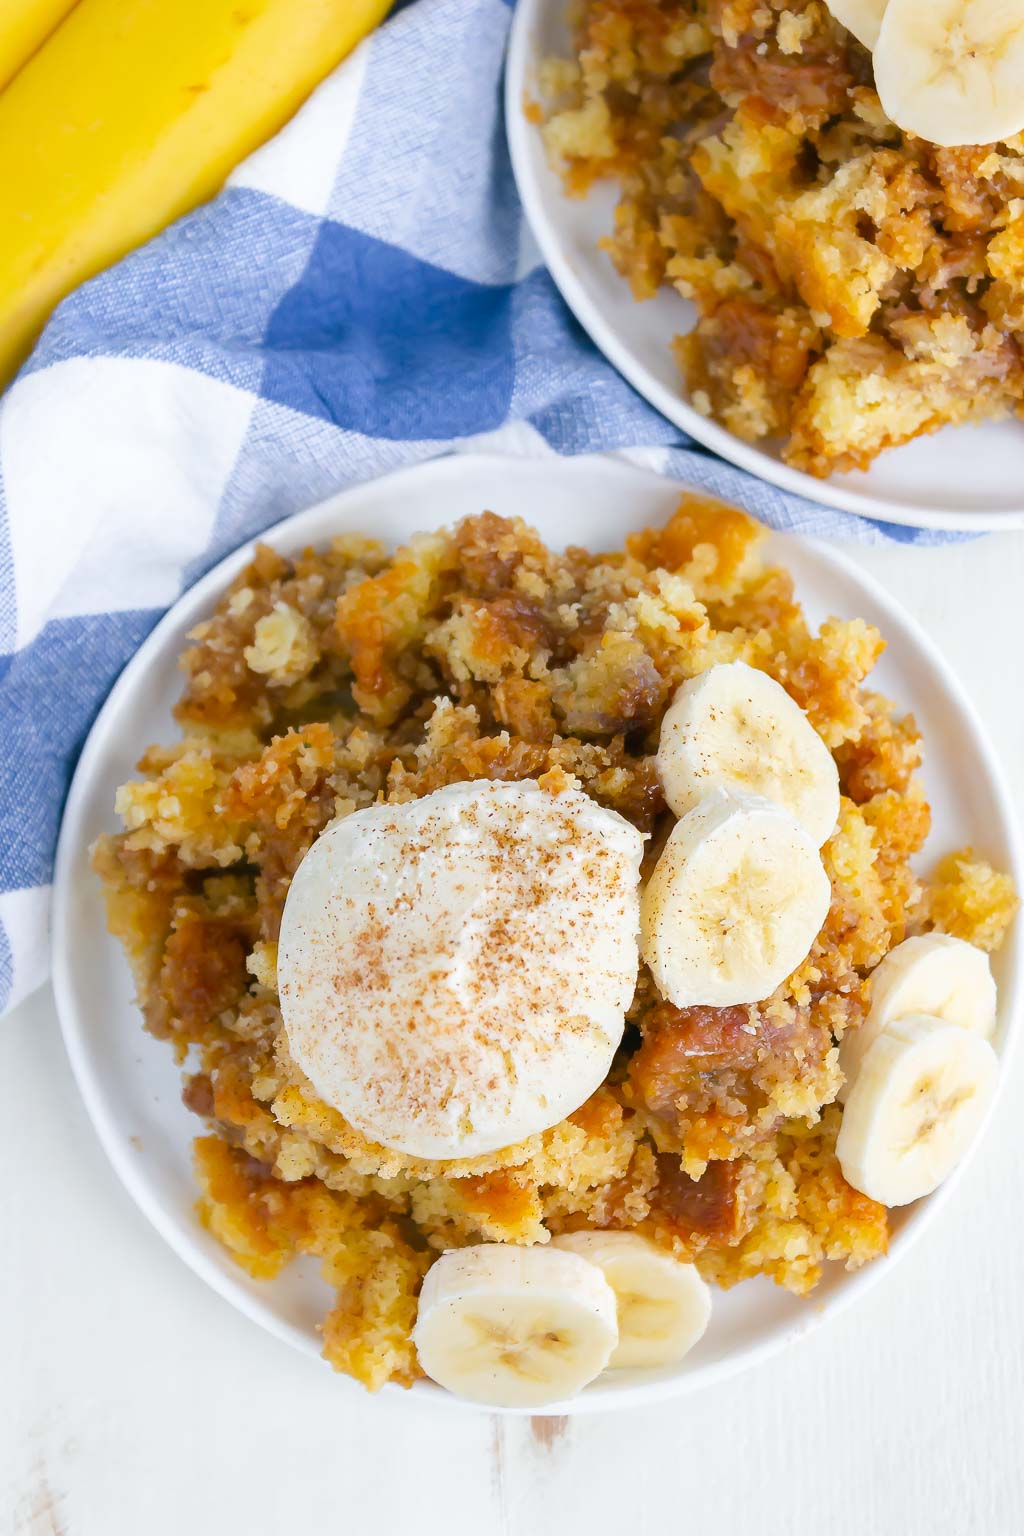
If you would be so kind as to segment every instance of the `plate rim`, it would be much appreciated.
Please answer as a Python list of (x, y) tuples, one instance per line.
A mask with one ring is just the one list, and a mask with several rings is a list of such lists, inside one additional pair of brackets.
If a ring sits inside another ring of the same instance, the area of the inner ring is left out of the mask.
[(504, 86), (505, 129), (515, 184), (531, 232), (560, 295), (591, 340), (633, 388), (671, 422), (707, 448), (744, 471), (806, 501), (876, 521), (945, 532), (988, 532), (1024, 529), (1024, 501), (1017, 507), (985, 511), (916, 508), (832, 484), (831, 478), (819, 479), (790, 467), (697, 411), (680, 392), (677, 396), (652, 375), (637, 353), (621, 342), (575, 272), (563, 248), (557, 225), (547, 217), (532, 162), (531, 137), (539, 132), (523, 112), (523, 97), (529, 88), (533, 26), (543, 6), (564, 3), (560, 0), (516, 0), (508, 40)]
[[(497, 453), (448, 453), (353, 485), (244, 541), (177, 597), (124, 667), (99, 710), (81, 750), (63, 810), (53, 875), (51, 918), (52, 983), (61, 1031), (76, 1085), (97, 1137), (123, 1187), (175, 1254), (218, 1295), (267, 1332), (318, 1360), (316, 1342), (301, 1328), (285, 1320), (209, 1258), (195, 1238), (163, 1204), (139, 1160), (109, 1115), (98, 1072), (87, 1048), (87, 1030), (79, 1020), (71, 958), (75, 918), (73, 894), (76, 861), (84, 845), (78, 827), (91, 786), (93, 760), (101, 756), (109, 725), (117, 719), (121, 697), (162, 649), (164, 636), (179, 624), (183, 605), (202, 607), (246, 564), (257, 541), (288, 549), (302, 542), (302, 529), (381, 484), (403, 490), (408, 482), (481, 472), (508, 474), (510, 467), (583, 480), (595, 470), (621, 477), (625, 489), (643, 483), (684, 493), (689, 487), (652, 470), (602, 453), (566, 459), (513, 459)], [(542, 1416), (599, 1412), (654, 1403), (700, 1390), (737, 1374), (809, 1335), (880, 1282), (938, 1216), (987, 1133), (988, 1121), (1003, 1092), (1018, 1039), (1024, 977), (1018, 919), (1009, 938), (1010, 972), (996, 1096), (974, 1143), (954, 1173), (939, 1189), (915, 1206), (888, 1253), (846, 1276), (836, 1293), (822, 1301), (806, 1300), (806, 1313), (794, 1324), (778, 1325), (764, 1339), (697, 1370), (649, 1383), (610, 1384), (602, 1393), (536, 1409), (483, 1408), (466, 1403), (428, 1381), (417, 1381), (409, 1392), (389, 1382), (383, 1390), (423, 1404), (431, 1402), (459, 1410)], [(1006, 836), (1005, 864), (1020, 889), (1024, 888), (1024, 846), (1012, 798), (998, 757), (962, 683), (918, 621), (845, 552), (814, 538), (772, 533), (771, 539), (805, 544), (822, 563), (859, 585), (918, 649), (966, 720)]]

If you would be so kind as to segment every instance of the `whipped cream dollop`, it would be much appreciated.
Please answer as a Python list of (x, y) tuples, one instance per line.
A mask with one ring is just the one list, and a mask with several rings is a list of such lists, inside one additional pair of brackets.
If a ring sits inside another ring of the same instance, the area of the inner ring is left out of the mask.
[(491, 1152), (554, 1125), (586, 1100), (604, 1079), (621, 1038), (638, 971), (639, 871), (644, 837), (628, 822), (571, 785), (551, 792), (534, 781), (456, 783), (408, 803), (376, 805), (353, 813), (327, 827), (299, 864), (287, 897), (280, 935), (277, 980), (290, 1054), (321, 1096), (367, 1138), (418, 1158), (447, 1159)]

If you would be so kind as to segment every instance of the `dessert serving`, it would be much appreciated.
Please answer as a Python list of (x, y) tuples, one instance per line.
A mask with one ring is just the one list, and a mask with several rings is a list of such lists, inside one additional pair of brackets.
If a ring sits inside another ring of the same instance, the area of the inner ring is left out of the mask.
[(932, 1192), (964, 1155), (992, 1098), (996, 993), (989, 964), (1017, 905), (1011, 881), (968, 849), (946, 853), (925, 880), (911, 866), (930, 828), (913, 719), (864, 686), (884, 640), (856, 616), (809, 628), (785, 570), (765, 561), (759, 525), (722, 504), (686, 495), (672, 520), (610, 552), (552, 551), (522, 522), (482, 513), (392, 551), (347, 535), (292, 559), (261, 547), (186, 648), (177, 744), (148, 748), (116, 802), (124, 829), (94, 846), (111, 925), (130, 957), (145, 1024), (182, 1062), (185, 1102), (206, 1125), (194, 1144), (200, 1219), (250, 1275), (269, 1279), (297, 1255), (314, 1255), (337, 1296), (321, 1327), (326, 1359), (373, 1389), (427, 1375), (462, 1397), (497, 1406), (540, 1406), (568, 1398), (604, 1371), (652, 1372), (674, 1366), (714, 1323), (714, 1291), (761, 1274), (805, 1296), (831, 1262), (857, 1268), (886, 1251), (890, 1210)]
[(567, 11), (573, 37), (568, 57), (546, 59), (540, 70), (541, 102), (527, 101), (569, 195), (582, 195), (599, 179), (615, 183), (620, 200), (602, 246), (639, 301), (673, 288), (695, 305), (692, 329), (680, 309), (679, 335), (666, 331), (691, 406), (747, 442), (767, 442), (792, 467), (819, 477), (866, 468), (880, 452), (943, 426), (1019, 414), (1024, 394), (1021, 354), (1022, 192), (1024, 185), (1024, 11), (1019, 0), (1001, 7), (978, 0), (767, 0), (576, 0)]

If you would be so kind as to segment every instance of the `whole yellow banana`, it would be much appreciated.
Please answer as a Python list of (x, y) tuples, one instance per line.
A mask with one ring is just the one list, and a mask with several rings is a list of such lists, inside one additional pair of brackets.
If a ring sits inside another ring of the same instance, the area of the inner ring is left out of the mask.
[(311, 90), (387, 12), (391, 0), (78, 0), (78, 4), (0, 96), (0, 386), (24, 358), (54, 305), (73, 288), (217, 190), (230, 170), (290, 117)]

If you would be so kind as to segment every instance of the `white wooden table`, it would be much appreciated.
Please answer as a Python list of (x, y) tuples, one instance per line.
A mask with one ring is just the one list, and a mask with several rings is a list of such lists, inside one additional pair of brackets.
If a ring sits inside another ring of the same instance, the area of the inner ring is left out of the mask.
[[(713, 1536), (1019, 1536), (1024, 1530), (1024, 1162), (1020, 1133), (1024, 1052), (1019, 1053), (989, 1137), (942, 1218), (881, 1288), (788, 1354), (703, 1394), (641, 1411), (564, 1420), (499, 1420), (485, 1414), (429, 1412), (405, 1400), (380, 1401), (268, 1338), (204, 1287), (161, 1242), (116, 1183), (77, 1099), (48, 992), (0, 1023), (0, 1079), (6, 1130), (0, 1179), (0, 1531), (5, 1536), (277, 1536), (281, 1533), (447, 1536), (713, 1532)], [(885, 549), (857, 555), (938, 639), (986, 721), (1019, 797), (1024, 800), (1024, 536), (1007, 535), (940, 550)]]

